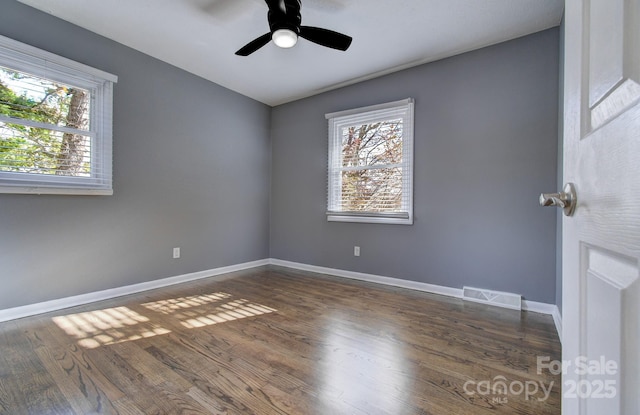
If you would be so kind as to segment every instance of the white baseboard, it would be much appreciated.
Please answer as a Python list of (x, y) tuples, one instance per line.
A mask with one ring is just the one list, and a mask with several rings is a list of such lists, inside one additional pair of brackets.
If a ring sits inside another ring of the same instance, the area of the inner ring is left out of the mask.
[(552, 316), (554, 320), (555, 325), (560, 342), (562, 343), (562, 316), (558, 307), (556, 305), (553, 313)]
[(299, 263), (281, 260), (272, 258), (269, 264), (306, 271), (319, 273), (346, 278), (405, 288), (459, 298), (462, 298), (462, 289), (454, 288), (431, 284), (376, 275), (330, 268), (323, 267)]
[[(268, 262), (273, 265), (336, 276), (381, 284), (410, 289), (453, 297), (458, 298), (462, 298), (462, 289), (448, 287), (437, 285), (382, 276), (310, 265), (271, 258)], [(544, 303), (527, 300), (522, 300), (522, 306), (523, 310), (550, 315), (553, 317), (555, 326), (559, 337), (561, 339), (562, 328), (561, 323), (561, 317), (557, 306), (553, 304)]]
[[(1, 310), (0, 311), (0, 322), (12, 320), (109, 299), (200, 279), (218, 276), (229, 273), (267, 265), (275, 265), (300, 270), (324, 274), (414, 290), (458, 298), (462, 298), (462, 289), (455, 288), (377, 275), (337, 269), (318, 266), (270, 258), (192, 273), (136, 284), (84, 294)], [(557, 305), (523, 300), (523, 310), (552, 315), (560, 340), (562, 340), (562, 321)]]
[(53, 300), (8, 309), (0, 310), (0, 322), (17, 319), (95, 302), (173, 285), (196, 280), (220, 275), (266, 265), (271, 262), (267, 259), (255, 261), (186, 274), (167, 278), (110, 289)]
[(542, 314), (553, 315), (554, 309), (557, 307), (553, 304), (544, 303), (533, 301), (527, 300), (523, 300), (522, 303), (523, 307), (521, 308), (525, 311), (537, 312)]

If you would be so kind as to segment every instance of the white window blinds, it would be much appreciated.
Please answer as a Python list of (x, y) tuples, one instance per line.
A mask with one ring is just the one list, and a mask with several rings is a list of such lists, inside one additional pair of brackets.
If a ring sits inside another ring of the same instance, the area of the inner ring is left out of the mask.
[(111, 160), (112, 144), (112, 89), (117, 77), (98, 70), (0, 36), (0, 192), (11, 193), (108, 194), (112, 194)]
[(327, 215), (329, 221), (341, 221), (412, 224), (413, 217), (413, 99), (408, 99), (380, 105), (328, 114), (329, 129), (328, 192)]

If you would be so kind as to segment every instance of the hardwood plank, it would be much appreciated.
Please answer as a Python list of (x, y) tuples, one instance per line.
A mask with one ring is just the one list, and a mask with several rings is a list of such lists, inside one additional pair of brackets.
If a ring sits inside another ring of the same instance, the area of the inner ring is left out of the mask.
[(133, 400), (127, 397), (123, 397), (113, 402), (113, 405), (118, 415), (148, 415), (141, 411), (138, 407), (133, 401)]
[[(15, 414), (29, 413), (210, 414), (471, 414), (475, 415), (506, 414), (556, 415), (560, 413), (560, 378), (549, 373), (537, 374), (537, 355), (560, 360), (560, 348), (551, 316), (501, 309), (442, 296), (277, 267), (264, 267), (231, 274), (223, 280), (202, 280), (40, 316), (0, 324), (0, 413)], [(546, 400), (540, 391), (529, 399), (522, 393), (480, 393), (477, 383), (503, 380), (508, 384), (552, 386)]]
[(22, 391), (13, 377), (12, 371), (13, 367), (10, 357), (14, 352), (9, 349), (12, 343), (6, 338), (7, 334), (11, 336), (11, 333), (16, 331), (15, 322), (7, 322), (0, 325), (0, 360), (0, 414), (7, 414), (14, 413), (17, 415), (27, 413), (25, 408), (21, 408), (21, 404), (25, 399)]
[(0, 379), (4, 391), (3, 396), (7, 401), (2, 403), (8, 414), (21, 413), (54, 414), (74, 414), (75, 412), (58, 387), (54, 376), (48, 372), (37, 355), (31, 347), (28, 339), (22, 335), (17, 322), (12, 329), (4, 330), (0, 334), (0, 347), (3, 357), (2, 361), (4, 374)]
[(85, 368), (79, 364), (70, 353), (63, 349), (56, 349), (43, 347), (35, 351), (43, 363), (48, 372), (57, 380), (57, 384), (66, 399), (75, 412), (79, 414), (98, 413), (114, 413), (118, 411), (113, 407), (112, 402), (122, 397), (123, 393), (115, 394), (105, 393), (100, 383), (94, 380), (95, 376), (90, 373), (90, 369)]
[(115, 384), (131, 398), (135, 397), (134, 401), (141, 411), (145, 413), (181, 413), (188, 410), (187, 413), (200, 414), (207, 414), (206, 410), (185, 394), (176, 393), (175, 387), (169, 382), (165, 382), (159, 385), (153, 385), (144, 373), (137, 370), (126, 360), (119, 355), (110, 347), (104, 347), (98, 350), (93, 348), (86, 356), (87, 360), (101, 372), (111, 382)]

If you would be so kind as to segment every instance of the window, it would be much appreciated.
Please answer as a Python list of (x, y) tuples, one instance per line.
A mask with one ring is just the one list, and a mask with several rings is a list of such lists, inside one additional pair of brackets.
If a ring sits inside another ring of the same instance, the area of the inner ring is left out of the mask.
[(414, 107), (413, 98), (359, 109), (326, 114), (329, 124), (328, 198), (327, 217), (329, 221), (408, 224), (413, 224), (413, 117)]
[(112, 194), (111, 162), (112, 158), (112, 90), (117, 78), (112, 75), (4, 37), (0, 36), (0, 193)]

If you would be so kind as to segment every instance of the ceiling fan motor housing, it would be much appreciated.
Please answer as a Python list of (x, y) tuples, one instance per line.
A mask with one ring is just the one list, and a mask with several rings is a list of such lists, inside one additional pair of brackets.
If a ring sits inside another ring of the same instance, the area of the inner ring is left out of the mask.
[(272, 33), (280, 29), (288, 29), (299, 35), (300, 33), (301, 19), (300, 4), (299, 0), (292, 1), (285, 1), (285, 10), (283, 10), (279, 7), (276, 8), (270, 7), (268, 13), (268, 19), (270, 30)]

